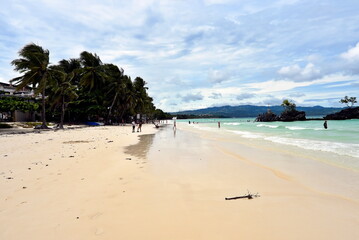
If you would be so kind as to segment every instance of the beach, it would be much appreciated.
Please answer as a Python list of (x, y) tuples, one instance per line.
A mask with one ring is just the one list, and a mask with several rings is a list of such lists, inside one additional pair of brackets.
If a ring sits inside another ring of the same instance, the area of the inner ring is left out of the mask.
[[(144, 125), (141, 133), (131, 133), (131, 126), (106, 126), (57, 131), (42, 131), (38, 133), (0, 135), (0, 239), (172, 239), (355, 239), (359, 239), (359, 173), (352, 169), (341, 168), (288, 150), (250, 144), (243, 138), (236, 138), (213, 131), (206, 131), (190, 127), (184, 123), (178, 123), (176, 131), (169, 125), (157, 130), (151, 125)], [(245, 195), (249, 193), (260, 195), (251, 199), (224, 200), (225, 198)]]

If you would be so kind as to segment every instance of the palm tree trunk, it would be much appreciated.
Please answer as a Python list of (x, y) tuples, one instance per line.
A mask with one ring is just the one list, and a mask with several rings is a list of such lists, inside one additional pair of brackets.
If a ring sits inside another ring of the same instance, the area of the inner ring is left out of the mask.
[(47, 129), (48, 128), (46, 122), (46, 109), (45, 102), (46, 104), (45, 95), (45, 86), (42, 92), (42, 109), (41, 116), (42, 124), (41, 128), (43, 129)]
[(108, 121), (110, 119), (111, 115), (112, 109), (114, 105), (118, 95), (118, 92), (116, 92), (115, 96), (110, 107), (108, 115)]
[(123, 108), (120, 115), (121, 120), (123, 120), (123, 116), (126, 110), (127, 109)]
[(48, 129), (46, 122), (46, 105), (45, 107), (46, 101), (45, 91), (46, 89), (46, 81), (45, 83), (47, 77), (47, 72), (45, 72), (42, 77), (41, 82), (45, 82), (44, 86), (43, 87), (41, 95), (42, 93), (42, 109), (41, 116), (42, 124), (41, 128), (44, 129)]
[(63, 94), (62, 99), (62, 107), (61, 118), (59, 128), (61, 129), (65, 128), (63, 126), (64, 121), (65, 109), (65, 97)]

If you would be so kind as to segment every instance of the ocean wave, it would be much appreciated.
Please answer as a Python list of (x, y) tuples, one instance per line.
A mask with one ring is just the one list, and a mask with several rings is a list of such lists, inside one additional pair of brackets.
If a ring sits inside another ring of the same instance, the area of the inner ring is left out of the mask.
[(287, 126), (284, 128), (295, 131), (300, 130), (309, 130), (320, 131), (324, 131), (327, 129), (323, 128), (308, 128), (304, 127), (292, 126)]
[(290, 130), (308, 130), (309, 128), (300, 127), (294, 126), (286, 126), (285, 128), (289, 129)]
[(240, 135), (245, 138), (249, 138), (256, 139), (265, 137), (263, 135), (250, 132), (244, 131), (228, 131), (239, 135)]
[(225, 125), (233, 125), (234, 126), (241, 125), (241, 123), (237, 123), (236, 122), (232, 123), (222, 123)]
[(299, 147), (305, 149), (311, 150), (328, 152), (335, 153), (340, 155), (344, 155), (359, 158), (359, 144), (344, 143), (334, 142), (322, 141), (302, 139), (296, 139), (280, 137), (266, 137), (263, 139), (270, 141), (281, 144)]
[(277, 128), (280, 126), (276, 125), (272, 125), (262, 124), (258, 124), (257, 127), (264, 127), (273, 128)]
[(191, 124), (192, 127), (198, 129), (206, 131), (218, 131), (218, 128), (205, 126), (197, 124)]

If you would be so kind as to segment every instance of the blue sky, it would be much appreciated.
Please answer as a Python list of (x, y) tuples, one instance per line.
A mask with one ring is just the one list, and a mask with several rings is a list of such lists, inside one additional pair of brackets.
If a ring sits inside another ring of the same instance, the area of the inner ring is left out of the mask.
[(110, 0), (0, 0), (0, 82), (7, 82), (18, 75), (9, 63), (18, 57), (18, 51), (25, 45), (32, 42), (40, 45), (50, 51), (50, 61), (54, 64), (63, 59), (76, 58), (84, 50), (98, 54), (104, 63), (113, 63), (124, 69), (126, 74), (133, 78), (140, 76), (148, 83), (149, 91), (157, 107), (167, 111), (187, 110), (214, 106), (247, 104), (262, 105), (279, 105), (286, 97), (301, 106), (343, 106), (338, 103), (344, 95), (359, 97), (359, 2), (355, 0), (239, 0), (145, 0), (132, 1)]

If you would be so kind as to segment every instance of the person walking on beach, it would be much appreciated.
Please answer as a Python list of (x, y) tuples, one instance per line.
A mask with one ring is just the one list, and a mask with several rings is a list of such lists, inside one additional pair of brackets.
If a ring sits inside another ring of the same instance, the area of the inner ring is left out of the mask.
[(136, 124), (134, 120), (132, 122), (132, 131), (134, 134), (135, 130)]
[(323, 125), (326, 130), (327, 128), (327, 122), (326, 119)]
[(141, 132), (142, 128), (141, 130), (142, 126), (142, 121), (140, 121), (138, 125), (138, 127), (137, 132)]
[(220, 122), (218, 122), (218, 128), (220, 128)]

